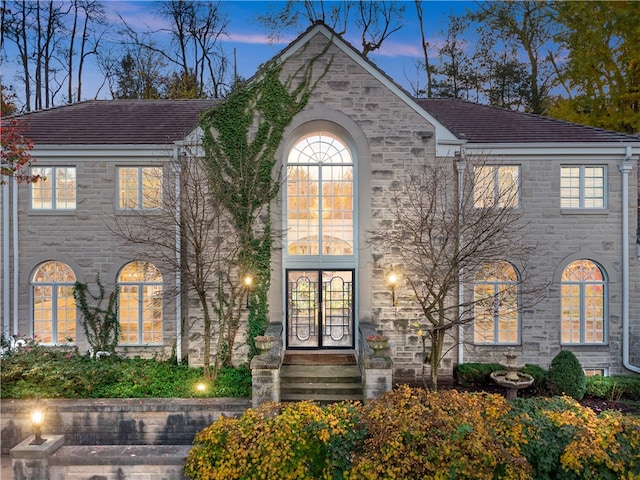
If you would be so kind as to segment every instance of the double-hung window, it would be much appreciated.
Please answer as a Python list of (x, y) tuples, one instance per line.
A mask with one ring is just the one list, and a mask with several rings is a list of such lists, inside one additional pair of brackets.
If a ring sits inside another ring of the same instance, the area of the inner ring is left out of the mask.
[(477, 208), (490, 208), (494, 207), (507, 208), (520, 208), (520, 167), (516, 165), (482, 165), (474, 168), (474, 206)]
[(70, 167), (50, 166), (48, 167), (32, 167), (31, 172), (32, 175), (38, 175), (41, 177), (37, 182), (31, 183), (31, 210), (76, 210), (76, 167)]
[(134, 167), (118, 167), (118, 209), (124, 209), (149, 210), (162, 208), (163, 178), (162, 167), (151, 167), (138, 166)]
[(598, 166), (572, 165), (574, 166), (561, 166), (561, 187), (560, 191), (561, 203), (561, 208), (571, 209), (606, 208), (606, 166)]
[(515, 269), (510, 263), (503, 261), (485, 263), (476, 273), (474, 281), (474, 341), (478, 344), (515, 344), (519, 342), (520, 323), (518, 275)]

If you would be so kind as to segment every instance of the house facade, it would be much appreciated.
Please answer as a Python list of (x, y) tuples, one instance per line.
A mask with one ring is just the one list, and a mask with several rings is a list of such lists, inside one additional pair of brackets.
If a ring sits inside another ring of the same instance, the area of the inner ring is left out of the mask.
[[(362, 324), (389, 338), (394, 381), (418, 381), (423, 371), (423, 346), (414, 326), (418, 311), (410, 290), (402, 281), (390, 287), (389, 272), (403, 272), (399, 258), (373, 241), (371, 233), (394, 229), (391, 198), (397, 194), (407, 171), (424, 164), (449, 163), (452, 176), (477, 175), (470, 159), (483, 157), (483, 172), (496, 196), (506, 184), (518, 191), (515, 200), (504, 208), (515, 208), (531, 251), (526, 267), (545, 288), (538, 302), (506, 313), (499, 304), (485, 311), (470, 310), (467, 323), (452, 330), (441, 374), (450, 375), (455, 364), (466, 362), (503, 362), (506, 348), (515, 347), (520, 361), (546, 367), (561, 348), (573, 351), (588, 372), (607, 374), (640, 373), (640, 249), (638, 242), (638, 166), (640, 137), (586, 127), (536, 116), (449, 99), (415, 99), (324, 25), (313, 26), (279, 55), (286, 76), (314, 58), (317, 75), (326, 68), (304, 110), (294, 117), (283, 138), (276, 158), (288, 178), (273, 209), (274, 227), (282, 232), (281, 246), (272, 253), (272, 276), (269, 298), (269, 322), (282, 326), (282, 349), (322, 352), (359, 349)], [(185, 139), (197, 136), (198, 114), (212, 106), (214, 101), (118, 101), (86, 102), (21, 116), (34, 143), (34, 171), (47, 177), (46, 183), (2, 186), (2, 316), (5, 335), (37, 336), (44, 343), (74, 342), (86, 349), (70, 289), (75, 279), (90, 284), (98, 276), (108, 290), (120, 290), (121, 347), (127, 354), (188, 356), (191, 365), (202, 365), (202, 328), (199, 308), (179, 294), (186, 288), (178, 270), (150, 262), (143, 252), (126, 244), (113, 234), (113, 221), (132, 209), (152, 216), (167, 206), (158, 186), (173, 182), (179, 191), (170, 164), (180, 154)], [(457, 295), (472, 300), (480, 289), (499, 289), (510, 280), (467, 271)], [(505, 251), (502, 260), (513, 278), (519, 278), (521, 265)], [(246, 362), (247, 344), (238, 340), (234, 356), (236, 363)], [(511, 301), (520, 304), (517, 294)]]

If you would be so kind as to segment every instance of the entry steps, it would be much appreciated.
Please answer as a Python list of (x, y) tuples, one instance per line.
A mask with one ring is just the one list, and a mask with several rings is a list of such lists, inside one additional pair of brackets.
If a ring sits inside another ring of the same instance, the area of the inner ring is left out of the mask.
[(347, 400), (362, 401), (363, 396), (362, 376), (358, 365), (327, 365), (317, 364), (315, 365), (282, 365), (280, 372), (281, 394), (281, 402), (291, 402), (305, 400), (312, 400), (320, 404), (325, 404), (339, 402)]

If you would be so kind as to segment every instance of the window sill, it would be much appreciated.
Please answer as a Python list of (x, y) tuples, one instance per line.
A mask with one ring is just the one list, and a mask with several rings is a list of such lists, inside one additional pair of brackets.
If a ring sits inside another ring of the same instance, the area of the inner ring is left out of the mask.
[(66, 210), (59, 209), (39, 210), (33, 209), (29, 209), (28, 212), (29, 215), (38, 216), (53, 216), (57, 215), (66, 216), (75, 216), (78, 210), (74, 209), (64, 209)]
[(610, 211), (606, 208), (599, 209), (593, 208), (561, 208), (561, 214), (566, 215), (607, 215)]

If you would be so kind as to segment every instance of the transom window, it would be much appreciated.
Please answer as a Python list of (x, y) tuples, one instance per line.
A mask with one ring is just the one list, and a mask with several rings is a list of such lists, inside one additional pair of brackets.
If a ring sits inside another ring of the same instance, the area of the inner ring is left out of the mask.
[(575, 166), (565, 166), (561, 167), (561, 208), (606, 208), (606, 168), (603, 166), (591, 166), (577, 165)]
[(520, 167), (516, 165), (504, 165), (502, 166), (480, 166), (474, 168), (475, 181), (474, 184), (474, 206), (477, 208), (490, 208), (495, 206), (505, 208), (518, 208), (520, 205), (520, 193), (519, 189), (520, 177)]
[(41, 178), (36, 182), (30, 184), (31, 188), (31, 208), (35, 210), (72, 210), (76, 208), (76, 167), (32, 167), (31, 170), (32, 175), (39, 175)]
[(134, 261), (124, 266), (118, 277), (119, 299), (118, 316), (121, 330), (120, 339), (120, 344), (157, 344), (162, 342), (163, 310), (163, 279), (159, 270), (151, 263), (139, 261)]
[(316, 256), (329, 255), (338, 256), (353, 255), (354, 227), (354, 208), (353, 204), (354, 166), (350, 151), (338, 137), (330, 133), (322, 132), (308, 135), (302, 138), (290, 151), (287, 164), (287, 253), (293, 256)]
[(518, 274), (512, 265), (504, 261), (498, 261), (484, 264), (475, 275), (474, 284), (474, 312), (475, 316), (474, 335), (474, 342), (480, 344), (513, 344), (519, 342), (520, 321), (518, 291)]
[(158, 209), (162, 207), (163, 178), (162, 167), (118, 167), (118, 208), (123, 209)]
[(575, 261), (568, 265), (563, 272), (562, 276), (561, 297), (562, 318), (561, 331), (561, 341), (565, 344), (598, 343), (604, 343), (605, 338), (606, 298), (606, 286), (605, 273), (599, 265), (592, 261), (584, 259)]
[(33, 307), (32, 309), (34, 338), (44, 344), (60, 344), (75, 341), (76, 337), (76, 307), (73, 292), (76, 277), (72, 269), (64, 263), (56, 261), (48, 261), (38, 266), (33, 275), (31, 281)]

